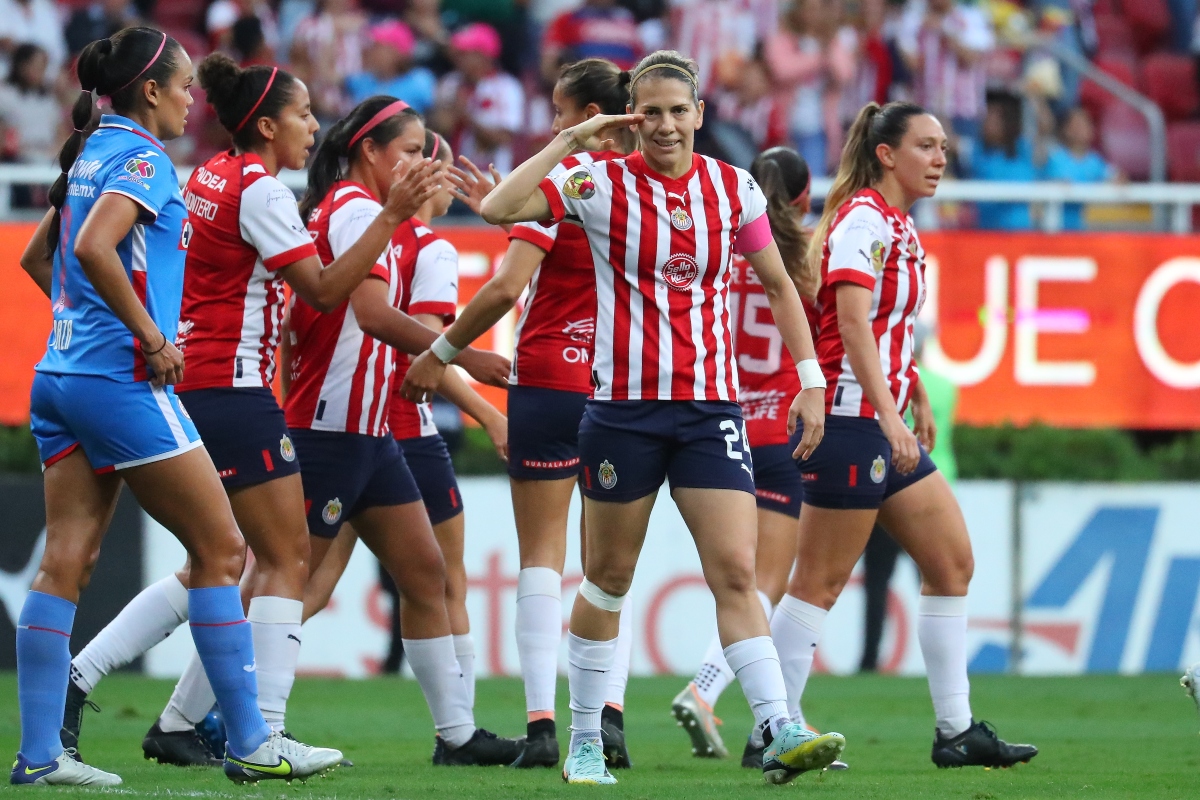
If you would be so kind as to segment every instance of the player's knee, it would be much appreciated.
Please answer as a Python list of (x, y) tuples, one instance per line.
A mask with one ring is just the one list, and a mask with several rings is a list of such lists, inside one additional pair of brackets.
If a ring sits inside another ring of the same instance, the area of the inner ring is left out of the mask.
[(622, 597), (628, 593), (633, 577), (633, 567), (622, 563), (602, 563), (597, 560), (597, 563), (589, 564), (586, 573), (586, 580), (602, 591), (614, 597)]
[(98, 554), (89, 547), (68, 545), (45, 550), (39, 569), (38, 584), (50, 587), (56, 592), (82, 591), (87, 585)]
[(236, 582), (240, 577), (245, 563), (246, 545), (238, 529), (234, 527), (223, 531), (215, 531), (210, 535), (201, 537), (189, 554), (195, 568), (209, 575), (219, 575)]
[(719, 596), (724, 594), (737, 595), (755, 592), (756, 586), (755, 567), (753, 553), (722, 559), (717, 569), (708, 571), (707, 579), (714, 594)]
[(942, 553), (936, 563), (921, 569), (923, 582), (930, 592), (936, 596), (961, 596), (966, 594), (974, 569), (973, 555), (969, 549), (962, 552), (948, 552)]

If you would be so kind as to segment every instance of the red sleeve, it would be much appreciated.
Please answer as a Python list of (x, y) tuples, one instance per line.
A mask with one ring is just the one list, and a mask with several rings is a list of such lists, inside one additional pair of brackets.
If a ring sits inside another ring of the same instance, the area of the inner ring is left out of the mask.
[(390, 282), (391, 277), (390, 270), (385, 266), (377, 262), (372, 267), (369, 273), (368, 277), (372, 277), (380, 279), (386, 283)]
[(456, 305), (452, 303), (430, 301), (428, 302), (414, 303), (409, 306), (408, 313), (411, 317), (420, 314), (427, 314), (441, 317), (444, 324), (449, 324), (453, 322), (456, 317), (457, 310)]
[(509, 240), (520, 240), (525, 241), (537, 247), (547, 253), (550, 252), (554, 244), (554, 240), (550, 237), (540, 232), (527, 227), (518, 225), (513, 227), (509, 235)]
[(311, 256), (316, 258), (318, 254), (314, 243), (308, 243), (263, 260), (264, 266), (269, 271), (274, 271), (291, 265)]
[(827, 285), (833, 285), (842, 282), (849, 282), (862, 286), (867, 289), (874, 290), (876, 282), (872, 277), (859, 270), (851, 269), (840, 269), (829, 272), (824, 281)]
[(540, 182), (539, 187), (545, 196), (549, 205), (552, 215), (552, 219), (550, 222), (542, 221), (543, 225), (547, 226), (561, 222), (566, 217), (566, 209), (560, 193), (559, 187), (554, 181), (547, 177)]

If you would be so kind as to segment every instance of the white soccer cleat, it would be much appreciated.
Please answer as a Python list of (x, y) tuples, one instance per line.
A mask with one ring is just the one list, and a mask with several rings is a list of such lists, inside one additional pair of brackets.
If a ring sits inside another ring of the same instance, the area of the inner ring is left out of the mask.
[(338, 749), (313, 747), (290, 738), (277, 731), (273, 731), (265, 742), (253, 753), (244, 758), (234, 758), (227, 750), (224, 762), (224, 771), (227, 777), (237, 783), (257, 782), (261, 780), (284, 780), (305, 779), (313, 775), (323, 773), (338, 765), (344, 757)]
[(122, 784), (122, 779), (117, 775), (74, 760), (70, 751), (64, 751), (53, 762), (39, 766), (30, 762), (19, 754), (13, 766), (10, 779), (12, 785), (101, 786), (117, 786)]
[(712, 708), (700, 698), (693, 683), (689, 683), (676, 697), (672, 703), (672, 713), (679, 726), (683, 727), (691, 739), (693, 756), (703, 758), (727, 758), (728, 752), (717, 729), (721, 722), (715, 715)]
[(1197, 706), (1198, 711), (1200, 711), (1200, 661), (1190, 667), (1180, 679), (1180, 683), (1184, 688), (1187, 695), (1193, 699)]

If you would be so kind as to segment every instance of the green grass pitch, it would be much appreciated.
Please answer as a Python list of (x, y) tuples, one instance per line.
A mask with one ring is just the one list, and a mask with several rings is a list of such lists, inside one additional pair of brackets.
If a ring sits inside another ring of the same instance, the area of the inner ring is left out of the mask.
[[(491, 800), (604, 794), (614, 798), (709, 798), (793, 796), (828, 798), (954, 798), (958, 800), (1013, 800), (1028, 798), (1200, 798), (1200, 719), (1173, 676), (1050, 678), (974, 677), (972, 697), (975, 714), (996, 724), (1002, 736), (1038, 744), (1042, 753), (1029, 764), (1006, 770), (936, 770), (929, 761), (933, 722), (924, 680), (887, 677), (815, 677), (808, 688), (806, 710), (812, 722), (847, 735), (849, 772), (803, 775), (786, 787), (765, 786), (757, 772), (741, 769), (737, 762), (692, 759), (687, 738), (669, 715), (669, 702), (684, 682), (674, 678), (633, 679), (627, 696), (626, 727), (635, 769), (619, 773), (616, 788), (567, 787), (555, 770), (520, 771), (504, 768), (434, 768), (429, 762), (433, 741), (429, 714), (414, 681), (392, 678), (357, 681), (300, 679), (289, 706), (289, 728), (304, 741), (342, 748), (357, 765), (302, 784), (265, 783), (237, 788), (217, 770), (183, 770), (143, 761), (139, 742), (169, 695), (171, 683), (121, 674), (106, 680), (93, 695), (103, 713), (85, 712), (81, 750), (90, 762), (123, 775), (126, 784), (106, 794), (154, 797), (275, 798), (484, 798)], [(516, 735), (524, 731), (521, 682), (505, 679), (479, 681), (477, 722), (504, 735)], [(730, 750), (739, 755), (751, 717), (736, 684), (727, 691), (717, 709)], [(20, 743), (14, 674), (0, 674), (0, 750), (12, 755)], [(565, 747), (567, 714), (564, 683), (560, 688), (560, 741)], [(50, 795), (95, 795), (99, 790), (51, 790)]]

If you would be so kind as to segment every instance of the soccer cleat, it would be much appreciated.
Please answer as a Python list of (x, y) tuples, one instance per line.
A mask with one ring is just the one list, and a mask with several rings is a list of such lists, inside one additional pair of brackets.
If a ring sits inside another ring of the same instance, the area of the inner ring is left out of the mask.
[(689, 683), (675, 698), (672, 703), (672, 714), (691, 739), (693, 755), (700, 758), (727, 758), (728, 752), (717, 729), (721, 722), (714, 714), (712, 708), (700, 698), (693, 683)]
[(76, 760), (71, 752), (65, 751), (49, 764), (35, 765), (19, 753), (13, 765), (9, 782), (14, 785), (104, 786), (116, 786), (121, 784), (122, 780), (118, 775), (106, 772)]
[(1184, 688), (1187, 695), (1192, 698), (1200, 712), (1200, 661), (1190, 667), (1180, 679), (1180, 683)]
[(521, 740), (504, 738), (482, 728), (477, 728), (471, 738), (461, 746), (455, 747), (448, 746), (440, 736), (435, 737), (435, 750), (433, 756), (433, 764), (444, 766), (486, 766), (511, 765), (521, 754), (523, 746)]
[(562, 775), (564, 781), (570, 784), (595, 785), (612, 785), (617, 783), (616, 778), (611, 775), (606, 766), (602, 748), (593, 742), (585, 740), (575, 752), (570, 754), (564, 764)]
[(215, 759), (222, 760), (225, 753), (227, 736), (225, 723), (219, 710), (214, 710), (195, 726), (196, 732), (205, 743), (209, 751)]
[(255, 783), (261, 780), (303, 780), (314, 775), (323, 773), (337, 766), (343, 757), (341, 751), (331, 748), (313, 747), (297, 741), (278, 731), (272, 731), (265, 742), (252, 753), (244, 758), (236, 758), (227, 751), (223, 762), (225, 775), (236, 783)]
[(520, 740), (522, 747), (520, 754), (510, 765), (515, 768), (557, 767), (560, 759), (560, 753), (554, 720), (546, 719), (529, 723), (526, 737)]
[(937, 730), (931, 757), (934, 764), (940, 768), (975, 766), (1002, 768), (1010, 767), (1018, 763), (1027, 763), (1038, 754), (1037, 747), (1026, 744), (1011, 744), (999, 739), (993, 726), (985, 721), (974, 722), (967, 730), (952, 738), (946, 738)]
[(78, 751), (78, 743), (81, 730), (83, 712), (85, 707), (90, 707), (98, 713), (101, 709), (97, 704), (87, 698), (87, 694), (73, 682), (69, 680), (67, 690), (64, 712), (64, 719), (60, 734), (60, 740), (65, 751), (71, 754), (76, 761), (82, 761), (82, 757)]
[(815, 734), (794, 723), (789, 723), (783, 726), (764, 750), (762, 768), (765, 782), (772, 784), (786, 784), (803, 772), (826, 769), (838, 758), (845, 746), (845, 738), (839, 733)]
[(602, 739), (602, 748), (604, 753), (606, 764), (610, 769), (627, 769), (633, 766), (627, 749), (623, 727), (623, 712), (605, 704), (602, 713), (601, 729)]
[[(761, 769), (763, 764), (763, 754), (765, 750), (765, 744), (754, 744), (752, 737), (748, 737), (742, 756), (741, 767), (751, 769)], [(830, 771), (843, 771), (849, 769), (848, 764), (836, 759), (825, 768)]]
[(157, 719), (143, 739), (142, 746), (145, 759), (154, 759), (159, 763), (185, 767), (196, 766), (220, 766), (223, 760), (214, 757), (205, 741), (194, 728), (185, 731), (163, 732)]

